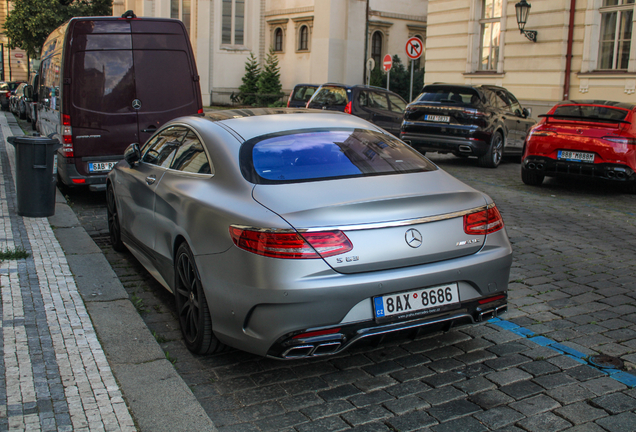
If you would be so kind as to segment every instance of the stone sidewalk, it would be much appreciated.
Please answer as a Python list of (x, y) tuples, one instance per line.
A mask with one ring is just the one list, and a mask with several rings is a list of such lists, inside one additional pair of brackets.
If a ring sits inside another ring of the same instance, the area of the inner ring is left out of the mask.
[(137, 313), (128, 296), (99, 249), (87, 234), (59, 191), (55, 202), (56, 214), (49, 218), (18, 217), (15, 186), (15, 150), (5, 139), (12, 135), (23, 135), (12, 114), (0, 113), (0, 252), (27, 252), (28, 258), (0, 261), (0, 315), (2, 320), (0, 346), (0, 431), (190, 431), (216, 431), (215, 427), (183, 381), (178, 375)]

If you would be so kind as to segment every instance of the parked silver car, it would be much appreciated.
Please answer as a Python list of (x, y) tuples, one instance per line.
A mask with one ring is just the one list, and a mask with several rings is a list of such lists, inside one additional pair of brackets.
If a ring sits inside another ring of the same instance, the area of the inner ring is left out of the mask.
[(111, 240), (115, 250), (129, 249), (159, 282), (175, 294), (181, 328), (187, 348), (196, 353), (213, 353), (227, 345), (264, 356), (286, 359), (338, 353), (361, 339), (404, 330), (437, 330), (488, 319), (506, 310), (508, 280), (512, 258), (511, 247), (498, 209), (490, 198), (455, 179), (401, 141), (372, 124), (355, 116), (314, 110), (266, 109), (225, 111), (175, 119), (164, 125), (141, 149), (133, 143), (109, 175), (107, 183), (108, 218)]

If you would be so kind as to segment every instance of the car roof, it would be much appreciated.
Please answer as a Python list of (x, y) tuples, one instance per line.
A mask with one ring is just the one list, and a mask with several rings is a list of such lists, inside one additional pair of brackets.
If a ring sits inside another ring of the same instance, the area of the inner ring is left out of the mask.
[(567, 100), (559, 102), (555, 106), (562, 105), (568, 105), (572, 104), (579, 105), (600, 105), (610, 107), (614, 107), (626, 109), (631, 110), (636, 108), (636, 104), (632, 104), (630, 103), (613, 101), (601, 100)]
[(240, 109), (206, 112), (203, 117), (208, 120), (222, 125), (232, 130), (245, 140), (264, 135), (294, 130), (348, 128), (360, 128), (381, 131), (378, 127), (358, 117), (340, 112), (310, 109), (278, 108), (257, 108), (253, 109)]

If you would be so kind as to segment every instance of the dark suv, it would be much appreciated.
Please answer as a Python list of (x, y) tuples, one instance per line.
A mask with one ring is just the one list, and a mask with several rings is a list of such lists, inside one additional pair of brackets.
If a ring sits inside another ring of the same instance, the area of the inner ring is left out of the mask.
[(314, 94), (307, 104), (307, 108), (339, 111), (355, 115), (373, 123), (394, 135), (399, 137), (403, 114), (407, 102), (398, 95), (385, 89), (371, 86), (357, 85), (350, 86), (342, 84), (328, 83), (321, 86)]
[(400, 138), (410, 144), (421, 152), (434, 151), (445, 153), (451, 152), (457, 156), (477, 156), (480, 166), (495, 168), (499, 165), (503, 156), (522, 156), (524, 141), (530, 127), (536, 123), (530, 116), (530, 112), (521, 106), (512, 93), (501, 87), (486, 85), (474, 86), (442, 84), (426, 85), (416, 100), (408, 105), (405, 111)]

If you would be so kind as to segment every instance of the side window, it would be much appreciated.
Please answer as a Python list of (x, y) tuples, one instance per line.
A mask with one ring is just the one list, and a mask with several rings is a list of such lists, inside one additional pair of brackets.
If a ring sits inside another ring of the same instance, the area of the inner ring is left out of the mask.
[(370, 107), (380, 109), (389, 110), (388, 100), (385, 94), (381, 93), (373, 92), (369, 92), (369, 103)]
[(406, 103), (396, 96), (394, 95), (389, 94), (388, 97), (391, 103), (391, 111), (399, 113), (403, 113), (406, 107)]
[(500, 90), (496, 91), (497, 99), (497, 106), (502, 109), (509, 110), (510, 110), (510, 102), (504, 92)]
[(364, 91), (361, 91), (358, 96), (358, 100), (359, 106), (367, 107), (369, 104), (368, 92)]
[(511, 112), (517, 114), (517, 112), (522, 113), (522, 108), (520, 104), (516, 98), (511, 93), (507, 92), (506, 91), (507, 98), (510, 102)]
[(186, 132), (185, 128), (173, 127), (163, 131), (145, 145), (145, 152), (142, 158), (142, 162), (167, 168), (171, 165), (174, 156)]
[(190, 173), (207, 174), (212, 174), (213, 170), (204, 149), (202, 144), (194, 132), (189, 131), (177, 152), (171, 167), (172, 169)]

